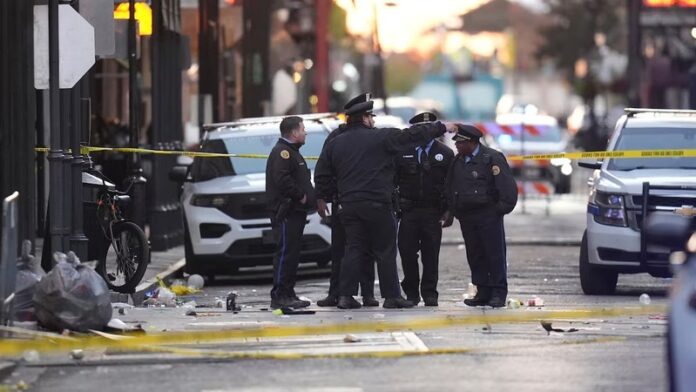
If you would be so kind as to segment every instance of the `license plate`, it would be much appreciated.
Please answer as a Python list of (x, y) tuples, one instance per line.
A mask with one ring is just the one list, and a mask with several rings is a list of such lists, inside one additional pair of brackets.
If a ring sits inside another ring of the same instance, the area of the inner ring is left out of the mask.
[(274, 230), (263, 230), (262, 233), (262, 243), (265, 244), (274, 244), (276, 243), (275, 238), (273, 231)]

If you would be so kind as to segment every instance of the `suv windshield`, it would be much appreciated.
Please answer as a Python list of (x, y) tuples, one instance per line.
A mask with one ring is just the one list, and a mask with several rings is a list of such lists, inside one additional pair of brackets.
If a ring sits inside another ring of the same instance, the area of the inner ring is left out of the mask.
[[(696, 129), (690, 128), (624, 128), (616, 143), (614, 150), (620, 151), (627, 150), (657, 150), (680, 149), (696, 149)], [(628, 171), (638, 169), (667, 169), (671, 168), (696, 169), (696, 158), (634, 158), (629, 159), (611, 159), (608, 165), (608, 170)]]

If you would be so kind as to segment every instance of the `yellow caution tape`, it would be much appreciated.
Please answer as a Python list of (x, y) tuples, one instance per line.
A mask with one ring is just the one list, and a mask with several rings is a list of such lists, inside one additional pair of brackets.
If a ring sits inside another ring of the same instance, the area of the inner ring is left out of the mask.
[[(619, 159), (652, 158), (677, 158), (696, 157), (696, 149), (673, 149), (671, 150), (636, 150), (614, 151), (567, 152), (544, 154), (536, 154), (507, 156), (507, 159), (515, 161), (522, 160), (547, 160), (563, 158), (572, 160), (589, 159), (602, 159), (606, 158)], [(200, 158), (217, 158), (221, 157), (232, 158), (268, 159), (268, 155), (262, 154), (238, 154), (216, 153), (195, 151), (163, 150), (123, 147), (104, 147), (82, 146), (81, 153), (85, 155), (95, 152), (139, 153), (139, 154), (184, 156)], [(44, 147), (37, 147), (34, 151), (42, 153), (48, 153), (51, 149)], [(320, 157), (314, 156), (303, 157), (308, 160), (316, 160)], [(71, 154), (71, 150), (68, 150), (64, 153)]]
[(645, 315), (666, 312), (666, 306), (643, 306), (641, 307), (598, 309), (581, 309), (562, 311), (519, 312), (501, 311), (490, 314), (482, 314), (426, 318), (407, 320), (358, 322), (328, 325), (319, 325), (264, 327), (234, 330), (202, 331), (186, 331), (148, 334), (121, 340), (112, 340), (96, 336), (76, 340), (38, 339), (29, 341), (21, 340), (4, 340), (0, 346), (0, 356), (10, 356), (20, 354), (28, 350), (33, 350), (45, 352), (98, 348), (129, 349), (151, 346), (207, 342), (242, 338), (303, 336), (322, 334), (337, 334), (379, 331), (377, 332), (449, 328), (457, 326), (534, 322), (541, 320), (558, 319), (564, 320)]

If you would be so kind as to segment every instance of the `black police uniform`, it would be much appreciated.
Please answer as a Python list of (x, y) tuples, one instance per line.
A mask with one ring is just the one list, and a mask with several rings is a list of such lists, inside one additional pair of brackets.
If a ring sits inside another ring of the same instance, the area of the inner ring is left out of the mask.
[[(404, 275), (401, 286), (408, 299), (416, 305), (422, 296), (427, 306), (436, 306), (438, 297), (437, 284), (438, 278), (439, 255), (442, 233), (442, 221), (451, 221), (446, 212), (445, 179), (454, 154), (449, 147), (433, 139), (431, 146), (422, 146), (408, 150), (398, 155), (396, 159), (396, 176), (395, 181), (399, 193), (401, 217), (398, 232), (398, 247), (402, 262), (402, 267)], [(418, 254), (420, 250), (423, 269), (422, 280), (419, 275)], [(420, 122), (419, 115), (410, 121), (414, 123)]]
[[(324, 305), (319, 301), (317, 302), (320, 306), (335, 306), (339, 293), (341, 264), (345, 254), (346, 240), (345, 228), (338, 215), (338, 207), (339, 203), (337, 191), (335, 188), (335, 181), (332, 181), (329, 193), (325, 195), (317, 194), (317, 197), (331, 203), (331, 218), (330, 225), (332, 230), (331, 235), (331, 259), (332, 265), (329, 289), (329, 297)], [(374, 263), (371, 258), (364, 266), (364, 270), (359, 279), (361, 292), (363, 299), (368, 298), (374, 298), (374, 288), (375, 272)], [(324, 143), (324, 148), (336, 137), (346, 131), (347, 126), (343, 124), (330, 133)], [(358, 295), (356, 291), (353, 295)]]
[[(447, 176), (447, 188), (450, 208), (459, 221), (465, 243), (468, 262), (471, 270), (473, 284), (477, 286), (478, 292), (475, 298), (466, 304), (479, 305), (504, 306), (508, 288), (507, 283), (506, 248), (503, 217), (514, 209), (517, 201), (517, 186), (505, 157), (500, 152), (479, 144), (479, 153), (468, 159), (459, 153), (453, 161)], [(473, 130), (459, 128), (459, 133), (478, 139), (481, 133), (472, 126)]]
[[(339, 135), (324, 148), (315, 170), (315, 183), (320, 194), (330, 193), (331, 183), (334, 179), (340, 202), (338, 214), (346, 230), (347, 244), (345, 257), (341, 266), (341, 279), (339, 293), (342, 297), (350, 296), (355, 292), (363, 264), (374, 255), (377, 259), (381, 296), (388, 299), (383, 305), (390, 308), (392, 303), (404, 308), (400, 301), (401, 295), (396, 264), (396, 222), (392, 207), (392, 198), (394, 174), (394, 156), (401, 151), (421, 145), (445, 133), (446, 127), (440, 123), (417, 125), (405, 130), (368, 128), (361, 123), (350, 123), (343, 134)], [(350, 104), (348, 108), (359, 107), (360, 112), (345, 110), (348, 115), (363, 113), (372, 109), (372, 101)]]
[[(315, 195), (311, 180), (311, 174), (304, 159), (299, 151), (301, 145), (291, 143), (281, 138), (270, 152), (266, 168), (266, 194), (269, 200), (268, 205), (277, 246), (276, 253), (274, 257), (274, 272), (273, 287), (271, 291), (272, 305), (285, 306), (297, 299), (294, 289), (296, 278), (296, 272), (300, 257), (301, 245), (303, 232), (308, 212), (316, 203)], [(301, 201), (306, 194), (307, 199), (303, 205)]]

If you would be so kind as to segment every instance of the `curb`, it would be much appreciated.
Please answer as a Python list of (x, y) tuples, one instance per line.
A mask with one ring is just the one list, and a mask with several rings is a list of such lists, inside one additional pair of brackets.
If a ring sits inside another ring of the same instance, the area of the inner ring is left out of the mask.
[[(581, 241), (574, 238), (547, 239), (537, 238), (521, 239), (507, 238), (505, 243), (509, 246), (551, 246), (566, 247), (579, 246), (581, 245)], [(448, 240), (444, 239), (441, 243), (442, 246), (453, 246), (464, 245), (464, 240)]]
[(132, 295), (133, 305), (138, 306), (144, 301), (146, 293), (154, 288), (158, 285), (158, 279), (167, 280), (178, 273), (185, 265), (185, 258), (182, 258), (171, 265), (165, 270), (159, 273), (155, 276), (139, 284)]

